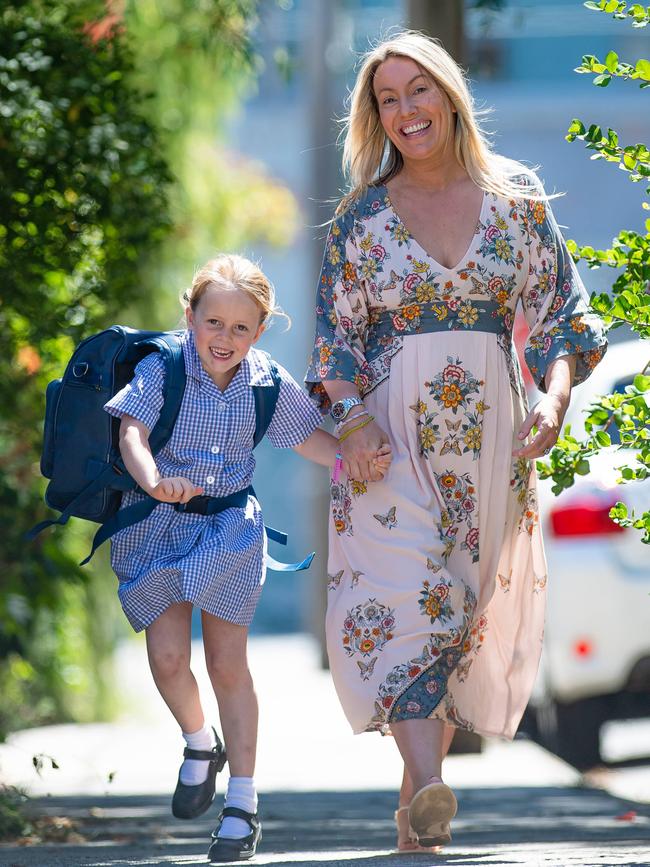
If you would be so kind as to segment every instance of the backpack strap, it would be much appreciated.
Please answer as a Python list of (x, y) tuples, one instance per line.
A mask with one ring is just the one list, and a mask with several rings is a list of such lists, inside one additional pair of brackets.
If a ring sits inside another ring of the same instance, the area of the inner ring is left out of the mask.
[(269, 366), (271, 375), (273, 379), (273, 385), (262, 385), (252, 386), (255, 404), (256, 421), (253, 444), (254, 449), (261, 442), (271, 422), (276, 407), (279, 394), (281, 381), (278, 369), (273, 360), (269, 358)]
[(164, 400), (159, 417), (149, 436), (149, 444), (151, 451), (154, 456), (163, 448), (170, 438), (180, 410), (186, 385), (186, 373), (182, 345), (177, 334), (173, 332), (166, 332), (138, 342), (135, 346), (150, 345), (155, 347), (164, 361), (165, 367), (165, 373), (163, 391)]
[(92, 480), (82, 490), (68, 505), (58, 518), (43, 521), (34, 526), (25, 534), (25, 538), (30, 541), (46, 528), (55, 525), (64, 525), (73, 516), (78, 505), (91, 496), (109, 486), (114, 479), (126, 472), (120, 459), (113, 464), (108, 465)]
[[(270, 372), (273, 380), (273, 386), (252, 386), (254, 396), (256, 416), (256, 424), (253, 443), (254, 448), (261, 442), (270, 424), (276, 407), (281, 385), (281, 378), (275, 362), (269, 356), (268, 360)], [(284, 563), (273, 558), (267, 551), (265, 558), (266, 567), (276, 572), (289, 572), (300, 571), (308, 569), (315, 555), (314, 551), (301, 561), (294, 563)], [(287, 545), (288, 538), (287, 534), (265, 525), (266, 537), (282, 545)]]

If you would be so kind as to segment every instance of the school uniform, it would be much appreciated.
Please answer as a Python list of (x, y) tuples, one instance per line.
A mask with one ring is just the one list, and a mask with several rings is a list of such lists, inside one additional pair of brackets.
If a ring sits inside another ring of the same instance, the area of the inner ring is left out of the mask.
[[(160, 503), (148, 518), (117, 533), (112, 539), (111, 563), (119, 581), (119, 597), (126, 616), (136, 632), (143, 630), (174, 603), (189, 602), (215, 616), (245, 627), (251, 623), (264, 580), (266, 541), (261, 508), (255, 497), (249, 494), (246, 505), (209, 516), (178, 512), (172, 504)], [(171, 438), (155, 458), (161, 477), (185, 476), (208, 496), (221, 498), (250, 486), (255, 468), (253, 441), (256, 418), (252, 385), (273, 385), (269, 355), (251, 347), (226, 390), (222, 392), (202, 367), (191, 330), (182, 337), (187, 386)], [(291, 448), (303, 442), (323, 421), (320, 411), (286, 370), (276, 364), (281, 383), (276, 408), (266, 435), (276, 448)], [(133, 380), (103, 407), (112, 416), (130, 415), (152, 429), (159, 416), (163, 401), (164, 364), (157, 353), (148, 354), (136, 367)], [(123, 498), (123, 508), (144, 497), (129, 491)]]

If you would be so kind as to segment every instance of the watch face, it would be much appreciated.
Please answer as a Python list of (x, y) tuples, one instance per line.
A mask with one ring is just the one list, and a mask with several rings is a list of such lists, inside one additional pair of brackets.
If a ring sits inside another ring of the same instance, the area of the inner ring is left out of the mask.
[(336, 401), (332, 406), (331, 415), (334, 419), (338, 419), (343, 417), (346, 413), (346, 409), (345, 404), (341, 401)]

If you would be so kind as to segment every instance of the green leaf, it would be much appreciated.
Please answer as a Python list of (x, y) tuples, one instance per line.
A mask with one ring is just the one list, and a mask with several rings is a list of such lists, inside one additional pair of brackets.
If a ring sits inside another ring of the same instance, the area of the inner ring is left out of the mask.
[(580, 475), (587, 475), (590, 471), (590, 462), (586, 459), (582, 459), (577, 462), (575, 469), (575, 472)]
[(635, 69), (640, 78), (647, 82), (650, 82), (650, 61), (643, 59), (639, 59), (636, 64)]
[(634, 386), (639, 392), (644, 393), (650, 390), (650, 375), (637, 374), (635, 377), (633, 382)]
[(607, 447), (611, 445), (611, 438), (609, 434), (605, 431), (598, 431), (595, 436), (597, 441), (599, 445), (603, 447)]
[(613, 73), (616, 71), (618, 64), (618, 54), (613, 51), (609, 51), (605, 59), (605, 65), (610, 72)]

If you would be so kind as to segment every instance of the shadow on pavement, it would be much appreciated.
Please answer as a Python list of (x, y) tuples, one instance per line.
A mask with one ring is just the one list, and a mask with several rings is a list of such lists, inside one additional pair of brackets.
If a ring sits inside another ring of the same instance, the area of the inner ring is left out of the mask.
[[(602, 852), (642, 848), (650, 837), (650, 806), (632, 805), (595, 789), (531, 788), (471, 788), (458, 790), (459, 813), (454, 825), (454, 842), (448, 850), (440, 855), (394, 853), (394, 818), (395, 792), (327, 792), (273, 793), (262, 795), (259, 803), (265, 839), (253, 864), (342, 865), (353, 867), (424, 864), (479, 865), (538, 863), (537, 858), (521, 861), (522, 849), (551, 853), (556, 849), (593, 851), (593, 862), (544, 859), (544, 863), (643, 864), (634, 860), (602, 860)], [(182, 822), (171, 817), (168, 797), (114, 796), (87, 798), (46, 798), (33, 801), (35, 810), (50, 816), (65, 816), (72, 819), (79, 837), (68, 843), (31, 846), (0, 846), (0, 864), (4, 867), (125, 867), (129, 865), (203, 864), (217, 810), (216, 806), (198, 820)], [(636, 814), (634, 821), (622, 821), (619, 817), (628, 814), (632, 806)]]

